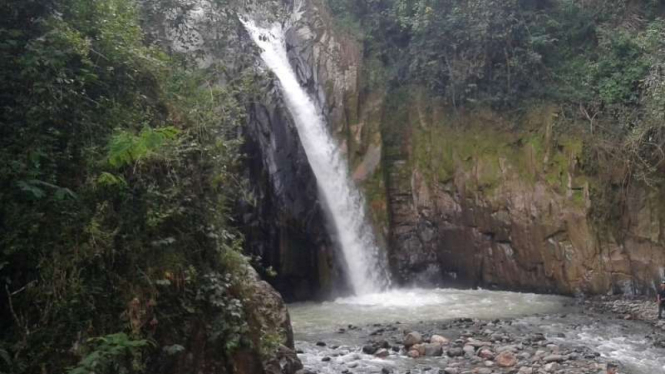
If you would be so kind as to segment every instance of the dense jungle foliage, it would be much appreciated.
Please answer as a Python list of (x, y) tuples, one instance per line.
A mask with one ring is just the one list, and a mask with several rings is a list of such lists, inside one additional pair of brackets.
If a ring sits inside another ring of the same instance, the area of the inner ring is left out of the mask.
[(631, 182), (662, 189), (664, 185), (665, 157), (665, 18), (665, 3), (657, 0), (448, 0), (328, 0), (328, 4), (338, 19), (337, 26), (364, 42), (366, 89), (388, 90), (388, 95), (399, 87), (416, 84), (427, 87), (456, 110), (469, 110), (485, 106), (513, 116), (538, 103), (554, 104), (560, 108), (554, 134), (576, 134), (584, 139), (585, 151), (580, 163), (585, 173), (601, 181), (592, 193), (596, 199), (595, 209), (605, 205), (607, 211), (596, 211), (601, 221), (609, 221)]
[(241, 74), (221, 85), (213, 84), (218, 66), (200, 72), (183, 58), (168, 55), (145, 41), (136, 2), (129, 0), (8, 0), (0, 3), (0, 157), (3, 161), (0, 167), (0, 373), (128, 373), (187, 365), (180, 353), (203, 337), (224, 366), (225, 355), (252, 344), (246, 340), (247, 320), (242, 302), (245, 282), (245, 260), (240, 254), (242, 240), (229, 221), (229, 205), (240, 190), (238, 125), (242, 124), (249, 79)]

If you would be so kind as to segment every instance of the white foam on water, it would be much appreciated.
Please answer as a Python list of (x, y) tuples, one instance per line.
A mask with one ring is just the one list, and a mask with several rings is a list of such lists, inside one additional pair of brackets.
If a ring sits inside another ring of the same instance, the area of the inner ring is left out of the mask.
[(509, 292), (501, 292), (480, 290), (433, 289), (414, 289), (395, 289), (380, 293), (374, 293), (337, 299), (333, 302), (315, 303), (297, 303), (289, 305), (295, 332), (311, 332), (331, 330), (349, 324), (360, 325), (364, 324), (394, 322), (412, 323), (422, 321), (431, 321), (455, 318), (483, 318), (488, 319), (514, 317), (562, 310), (565, 304), (570, 302), (569, 298), (557, 296)]
[(278, 78), (286, 103), (295, 123), (302, 144), (312, 169), (316, 177), (321, 197), (329, 213), (335, 230), (334, 237), (341, 248), (348, 270), (349, 279), (355, 293), (359, 295), (375, 293), (389, 286), (389, 279), (383, 254), (376, 244), (372, 227), (367, 223), (364, 199), (352, 182), (349, 176), (347, 163), (330, 133), (314, 102), (300, 84), (288, 58), (285, 37), (285, 26), (278, 23), (264, 29), (249, 19), (243, 19), (243, 23), (254, 41), (262, 50), (261, 56), (266, 65)]

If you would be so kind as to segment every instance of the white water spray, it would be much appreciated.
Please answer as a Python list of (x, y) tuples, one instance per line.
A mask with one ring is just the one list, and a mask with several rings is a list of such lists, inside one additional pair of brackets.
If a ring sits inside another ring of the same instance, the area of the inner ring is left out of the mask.
[(242, 20), (253, 40), (263, 51), (261, 56), (268, 68), (277, 76), (289, 110), (292, 115), (304, 149), (317, 181), (321, 196), (327, 207), (335, 229), (338, 243), (341, 248), (348, 267), (350, 282), (356, 294), (367, 294), (383, 291), (389, 284), (385, 263), (376, 242), (371, 226), (366, 222), (364, 200), (349, 178), (347, 165), (316, 106), (305, 90), (299, 83), (287, 55), (284, 26), (277, 24), (268, 29), (263, 29), (250, 20)]

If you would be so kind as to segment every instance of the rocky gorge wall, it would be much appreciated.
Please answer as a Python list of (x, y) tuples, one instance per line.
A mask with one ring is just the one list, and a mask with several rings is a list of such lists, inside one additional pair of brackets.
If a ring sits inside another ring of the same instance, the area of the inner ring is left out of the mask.
[[(377, 235), (389, 251), (391, 266), (398, 282), (404, 284), (474, 286), (568, 294), (591, 293), (650, 293), (665, 274), (665, 243), (661, 234), (663, 225), (658, 192), (635, 183), (621, 192), (625, 198), (617, 203), (595, 193), (609, 183), (586, 174), (581, 165), (586, 148), (581, 134), (563, 128), (558, 107), (546, 103), (534, 104), (519, 113), (503, 113), (480, 107), (465, 110), (452, 108), (423, 89), (415, 86), (392, 87), (368, 84), (374, 73), (370, 62), (364, 60), (362, 43), (339, 28), (321, 2), (308, 2), (305, 21), (293, 29), (291, 56), (303, 82), (317, 98), (347, 154), (355, 181), (363, 188)], [(597, 218), (594, 214), (612, 204), (620, 204), (618, 216)]]
[[(288, 34), (289, 55), (300, 79), (313, 95), (348, 157), (354, 180), (363, 188), (378, 238), (389, 251), (392, 270), (399, 284), (457, 285), (571, 294), (584, 293), (651, 293), (657, 281), (664, 275), (665, 255), (658, 192), (632, 184), (621, 203), (621, 214), (608, 222), (599, 222), (592, 213), (610, 202), (593, 194), (604, 183), (586, 174), (580, 166), (585, 148), (581, 135), (563, 130), (557, 107), (545, 103), (535, 104), (520, 113), (502, 113), (480, 107), (465, 110), (452, 108), (416, 86), (391, 87), (367, 84), (373, 69), (363, 57), (363, 43), (340, 29), (322, 1), (305, 1), (302, 18)], [(324, 229), (325, 219), (316, 197), (315, 181), (283, 105), (278, 103), (253, 109), (249, 154), (256, 154), (253, 180), (258, 181), (261, 203), (254, 216), (259, 228), (251, 237), (256, 249), (279, 274), (273, 283), (291, 300), (325, 297), (345, 290), (343, 267)], [(280, 101), (272, 86), (263, 102)]]
[(614, 222), (597, 222), (591, 214), (597, 206), (606, 202), (591, 195), (603, 182), (585, 174), (580, 165), (585, 147), (581, 136), (561, 130), (557, 108), (544, 104), (534, 105), (521, 114), (506, 114), (480, 108), (471, 111), (455, 110), (430, 97), (427, 92), (416, 87), (407, 87), (396, 91), (388, 100), (382, 123), (382, 133), (386, 140), (384, 162), (390, 221), (390, 249), (392, 267), (402, 283), (455, 284), (506, 289), (570, 294), (589, 293), (652, 293), (663, 274), (665, 251), (661, 234), (663, 225), (656, 193), (642, 186), (634, 186), (624, 192), (628, 197), (621, 207), (623, 214)]

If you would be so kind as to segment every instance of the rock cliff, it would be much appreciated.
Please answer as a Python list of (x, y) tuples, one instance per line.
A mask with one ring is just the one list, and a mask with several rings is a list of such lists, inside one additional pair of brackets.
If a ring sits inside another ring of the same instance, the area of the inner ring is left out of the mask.
[(395, 92), (382, 121), (382, 130), (391, 153), (383, 156), (390, 218), (390, 250), (393, 269), (403, 283), (455, 284), (506, 289), (570, 294), (589, 293), (651, 293), (662, 275), (665, 252), (660, 234), (662, 225), (653, 191), (643, 186), (634, 186), (624, 192), (628, 198), (621, 203), (622, 216), (614, 222), (600, 221), (593, 215), (607, 203), (605, 196), (592, 196), (605, 182), (588, 175), (583, 168), (585, 146), (580, 135), (559, 131), (557, 108), (545, 105), (534, 105), (521, 114), (508, 114), (477, 108), (471, 111), (455, 110), (428, 96), (426, 92), (412, 86)]

